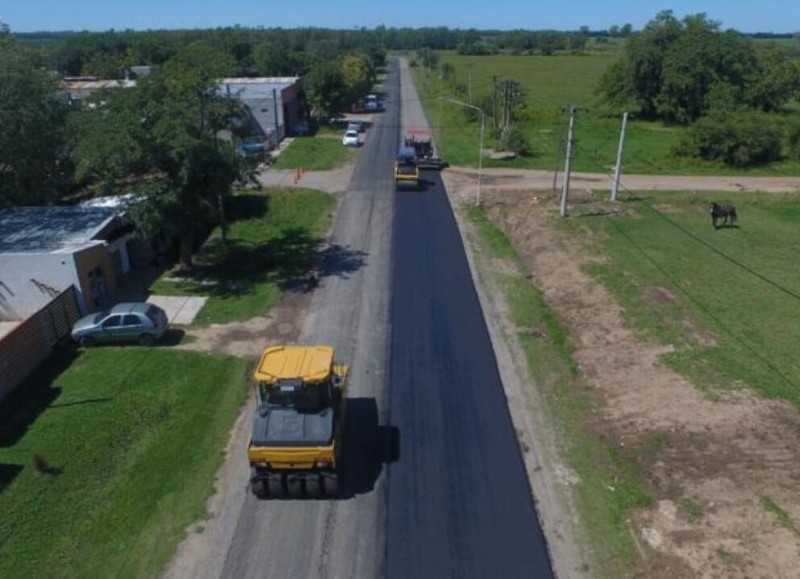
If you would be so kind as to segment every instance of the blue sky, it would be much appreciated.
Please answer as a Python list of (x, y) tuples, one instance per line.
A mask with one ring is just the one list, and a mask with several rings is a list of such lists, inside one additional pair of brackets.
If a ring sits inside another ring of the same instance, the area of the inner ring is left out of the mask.
[(408, 0), (389, 2), (382, 0), (33, 0), (0, 0), (0, 21), (5, 23), (15, 32), (78, 30), (210, 28), (240, 25), (244, 27), (289, 28), (308, 26), (339, 29), (376, 26), (401, 27), (446, 26), (450, 28), (505, 29), (542, 29), (573, 30), (585, 25), (594, 30), (607, 29), (610, 25), (630, 23), (637, 30), (662, 10), (671, 9), (678, 17), (703, 12), (726, 28), (733, 28), (743, 32), (793, 33), (800, 30), (800, 0), (769, 0), (763, 3), (752, 0), (673, 1), (669, 4), (650, 0)]

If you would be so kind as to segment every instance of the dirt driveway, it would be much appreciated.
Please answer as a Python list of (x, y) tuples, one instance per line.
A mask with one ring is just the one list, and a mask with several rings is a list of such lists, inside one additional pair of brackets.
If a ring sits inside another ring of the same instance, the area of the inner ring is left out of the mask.
[[(590, 255), (567, 233), (551, 226), (559, 207), (551, 197), (552, 173), (544, 184), (541, 174), (491, 171), (483, 182), (484, 208), (491, 220), (509, 236), (535, 282), (571, 335), (582, 377), (593, 389), (597, 418), (591, 426), (606, 440), (624, 448), (640, 448), (655, 440), (660, 442), (641, 475), (655, 500), (652, 507), (635, 511), (628, 523), (637, 541), (641, 558), (637, 577), (800, 578), (800, 452), (796, 443), (800, 422), (797, 411), (787, 402), (760, 399), (745, 388), (708, 396), (663, 364), (660, 359), (669, 349), (661, 345), (643, 342), (624, 324), (621, 308), (605, 288), (581, 270)], [(696, 189), (728, 191), (800, 191), (799, 179), (664, 178), (650, 177), (636, 182), (638, 189)], [(477, 186), (474, 171), (455, 169), (444, 174), (453, 203), (472, 203)], [(602, 195), (597, 188), (602, 176), (573, 181), (574, 194), (586, 203)], [(666, 288), (642, 288), (642, 296), (655, 307), (677, 299)], [(697, 329), (693, 338), (700, 344), (714, 342), (714, 336)], [(535, 191), (537, 182), (544, 191)]]

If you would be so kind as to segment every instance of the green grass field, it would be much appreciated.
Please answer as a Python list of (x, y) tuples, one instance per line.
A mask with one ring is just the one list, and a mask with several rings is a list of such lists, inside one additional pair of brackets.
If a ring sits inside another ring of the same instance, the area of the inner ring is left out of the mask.
[(281, 291), (303, 281), (313, 261), (315, 253), (329, 226), (336, 199), (329, 195), (312, 190), (288, 188), (260, 191), (241, 191), (231, 199), (228, 210), (229, 227), (227, 244), (223, 245), (218, 228), (195, 257), (196, 267), (190, 278), (177, 278), (169, 271), (151, 287), (151, 292), (169, 295), (203, 295), (209, 298), (196, 319), (197, 324), (223, 323), (238, 320), (244, 320), (264, 313), (278, 302)]
[[(188, 524), (205, 516), (205, 501), (212, 491), (214, 474), (221, 463), (229, 429), (246, 396), (245, 361), (157, 348), (128, 347), (95, 349), (83, 352), (68, 348), (58, 353), (0, 408), (0, 577), (157, 577), (181, 539)], [(34, 467), (34, 456), (39, 454), (47, 461), (49, 473), (41, 474)]]
[[(442, 96), (468, 101), (471, 75), (473, 103), (487, 102), (487, 129), (484, 147), (493, 149), (496, 143), (492, 133), (495, 85), (507, 78), (518, 82), (525, 92), (526, 112), (515, 125), (525, 133), (533, 149), (531, 156), (510, 161), (484, 160), (484, 166), (546, 169), (563, 168), (568, 119), (565, 109), (570, 105), (581, 108), (576, 121), (576, 155), (573, 162), (573, 171), (612, 173), (618, 149), (622, 110), (611, 110), (599, 102), (595, 90), (604, 71), (618, 56), (617, 52), (586, 55), (525, 56), (521, 55), (465, 56), (450, 52), (441, 52), (441, 62), (452, 64), (455, 69), (454, 83), (461, 86), (461, 93), (456, 94), (452, 84), (444, 82), (437, 73), (414, 67), (413, 72), (420, 97), (435, 132), (441, 155), (453, 165), (476, 166), (479, 137), (479, 117), (470, 109), (439, 100)], [(704, 174), (795, 175), (800, 173), (800, 162), (783, 162), (764, 167), (741, 170), (733, 170), (721, 164), (676, 157), (670, 153), (686, 129), (630, 117), (626, 134), (624, 162), (626, 172), (638, 174)]]
[(306, 170), (322, 171), (334, 169), (342, 165), (355, 154), (355, 150), (342, 146), (341, 139), (344, 133), (344, 124), (340, 129), (337, 125), (323, 128), (315, 136), (295, 137), (289, 146), (278, 156), (273, 165), (274, 170), (292, 170), (300, 168)]
[[(736, 195), (740, 228), (712, 229), (707, 204), (720, 196), (665, 192), (623, 202), (625, 206), (634, 216), (579, 220), (581, 224), (602, 233), (602, 251), (612, 259), (607, 265), (593, 265), (590, 271), (610, 287), (624, 306), (629, 323), (648, 337), (675, 346), (675, 352), (665, 358), (674, 368), (691, 379), (698, 387), (709, 389), (749, 386), (765, 397), (785, 398), (800, 408), (800, 365), (795, 344), (800, 343), (800, 321), (795, 314), (800, 300), (800, 272), (791, 265), (800, 249), (796, 228), (800, 213), (797, 195)], [(677, 299), (674, 303), (655, 305), (642, 298), (642, 287), (662, 287)], [(712, 333), (716, 345), (703, 347), (688, 328), (699, 328)]]

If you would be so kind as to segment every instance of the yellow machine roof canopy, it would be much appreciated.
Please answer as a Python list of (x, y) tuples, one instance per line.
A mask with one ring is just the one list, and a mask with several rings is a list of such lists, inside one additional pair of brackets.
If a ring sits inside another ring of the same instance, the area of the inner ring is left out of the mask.
[(274, 346), (266, 349), (263, 354), (259, 363), (254, 372), (254, 379), (259, 382), (273, 383), (280, 379), (299, 378), (306, 382), (313, 382), (327, 379), (331, 372), (334, 354), (334, 348), (330, 346)]

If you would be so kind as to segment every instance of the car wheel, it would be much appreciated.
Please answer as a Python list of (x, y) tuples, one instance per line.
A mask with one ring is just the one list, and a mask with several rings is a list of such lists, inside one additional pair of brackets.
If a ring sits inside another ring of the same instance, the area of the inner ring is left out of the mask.
[(78, 342), (81, 347), (88, 348), (93, 346), (96, 344), (96, 340), (93, 338), (89, 336), (83, 336), (79, 338)]
[(139, 344), (143, 346), (147, 346), (149, 347), (155, 345), (156, 342), (155, 337), (149, 334), (142, 334), (139, 339)]

